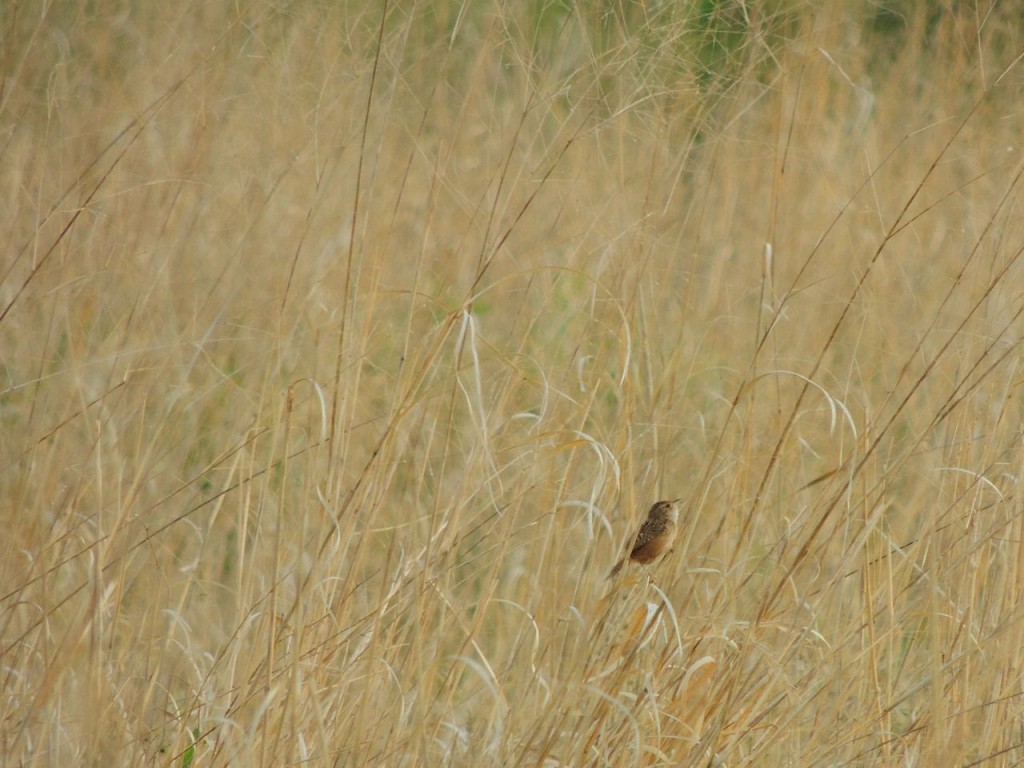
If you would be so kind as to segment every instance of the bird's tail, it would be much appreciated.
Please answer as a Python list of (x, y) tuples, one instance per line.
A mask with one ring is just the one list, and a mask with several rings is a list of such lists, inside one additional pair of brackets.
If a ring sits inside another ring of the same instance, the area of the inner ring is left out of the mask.
[(623, 558), (612, 568), (610, 572), (606, 578), (611, 579), (620, 572), (625, 563), (625, 558)]

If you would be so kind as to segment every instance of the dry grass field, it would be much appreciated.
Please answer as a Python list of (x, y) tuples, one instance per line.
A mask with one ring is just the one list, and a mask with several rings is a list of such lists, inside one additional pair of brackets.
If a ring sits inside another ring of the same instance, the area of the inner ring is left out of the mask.
[[(0, 764), (7, 766), (1001, 766), (1024, 764), (1024, 184), (1024, 17), (1014, 2), (760, 0), (480, 2), (11, 2), (0, 7), (0, 526)], [(606, 578), (653, 500), (684, 497), (679, 540), (663, 561)]]

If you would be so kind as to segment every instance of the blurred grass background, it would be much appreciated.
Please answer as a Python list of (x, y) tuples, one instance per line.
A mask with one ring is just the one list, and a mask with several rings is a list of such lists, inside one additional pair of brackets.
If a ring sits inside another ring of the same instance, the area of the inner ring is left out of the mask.
[[(6, 3), (0, 11), (0, 225), (6, 245), (0, 277), (0, 519), (9, 541), (0, 555), (0, 748), (6, 765), (1012, 765), (1024, 761), (1021, 503), (1022, 124), (1021, 13), (1012, 3), (726, 1), (282, 3)], [(610, 582), (604, 578), (652, 501), (686, 496), (683, 536), (664, 563)]]

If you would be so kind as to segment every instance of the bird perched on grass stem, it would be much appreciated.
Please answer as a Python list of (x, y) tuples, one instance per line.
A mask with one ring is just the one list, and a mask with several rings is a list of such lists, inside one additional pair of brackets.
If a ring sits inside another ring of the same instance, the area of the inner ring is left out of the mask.
[(673, 544), (677, 534), (680, 503), (682, 499), (657, 501), (650, 509), (646, 519), (640, 527), (628, 556), (621, 559), (610, 572), (608, 578), (615, 576), (628, 561), (643, 565), (649, 564), (667, 552)]

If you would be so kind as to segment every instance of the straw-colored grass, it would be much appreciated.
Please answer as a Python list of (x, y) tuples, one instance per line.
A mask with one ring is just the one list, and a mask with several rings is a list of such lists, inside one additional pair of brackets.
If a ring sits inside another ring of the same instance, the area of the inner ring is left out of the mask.
[[(1020, 340), (1024, 340), (1022, 18), (1013, 3), (736, 2), (624, 3), (255, 3), (6, 3), (0, 11), (0, 226), (6, 246), (0, 278), (0, 525), (0, 760), (4, 765), (971, 766), (1024, 763), (1024, 575)], [(651, 501), (686, 497), (680, 542), (661, 564), (605, 578)]]

